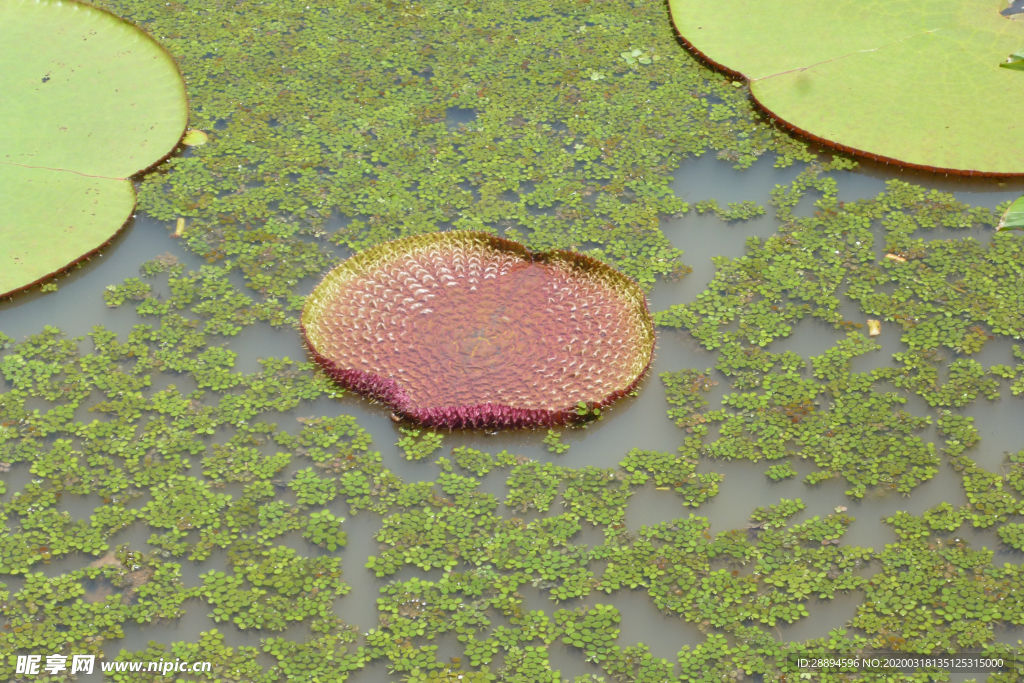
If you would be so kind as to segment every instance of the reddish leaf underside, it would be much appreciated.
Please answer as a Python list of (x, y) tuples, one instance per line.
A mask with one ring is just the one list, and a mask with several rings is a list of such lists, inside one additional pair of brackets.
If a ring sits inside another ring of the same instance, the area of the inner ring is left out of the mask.
[(482, 233), (455, 232), (416, 236), (387, 243), (357, 255), (328, 274), (309, 297), (301, 318), (307, 341), (317, 360), (342, 385), (387, 402), (401, 417), (434, 427), (518, 427), (564, 423), (576, 419), (578, 403), (602, 407), (631, 391), (646, 372), (654, 352), (653, 323), (642, 291), (633, 281), (607, 265), (577, 253), (558, 251), (535, 255), (513, 242)]

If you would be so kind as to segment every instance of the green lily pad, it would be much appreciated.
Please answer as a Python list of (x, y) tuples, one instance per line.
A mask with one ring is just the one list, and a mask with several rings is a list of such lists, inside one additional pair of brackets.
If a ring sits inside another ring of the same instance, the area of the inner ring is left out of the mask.
[(1003, 215), (998, 226), (997, 230), (1008, 230), (1012, 229), (1019, 230), (1024, 230), (1024, 195), (1014, 201)]
[(752, 94), (764, 109), (800, 133), (843, 150), (903, 165), (962, 174), (1007, 175), (1024, 173), (1024, 141), (1011, 114), (1024, 108), (1024, 75), (999, 67), (1024, 44), (1024, 22), (1000, 16), (1003, 0), (889, 0), (885, 2), (792, 0), (720, 0), (669, 0), (674, 21), (684, 40), (709, 60), (750, 80)]
[(1021, 50), (1010, 55), (1004, 62), (1000, 64), (1000, 68), (1005, 68), (1017, 70), (1024, 70), (1024, 50)]
[(183, 145), (190, 146), (200, 146), (206, 144), (208, 141), (208, 134), (201, 130), (193, 129), (187, 131), (181, 141)]
[(108, 13), (80, 3), (55, 0), (0, 0), (0, 130), (0, 296), (27, 287), (91, 253), (110, 240), (131, 214), (136, 198), (128, 177), (158, 162), (174, 148), (186, 127), (187, 105), (184, 83), (172, 57), (142, 30)]

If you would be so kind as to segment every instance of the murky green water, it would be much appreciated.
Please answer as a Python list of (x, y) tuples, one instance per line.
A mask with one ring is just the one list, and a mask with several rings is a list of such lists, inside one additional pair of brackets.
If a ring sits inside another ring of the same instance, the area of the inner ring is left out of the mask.
[[(719, 495), (694, 510), (683, 506), (676, 494), (646, 485), (631, 497), (624, 522), (629, 530), (694, 514), (709, 518), (714, 533), (745, 526), (753, 509), (778, 502), (780, 498), (801, 498), (808, 506), (796, 519), (827, 515), (841, 504), (856, 518), (843, 543), (878, 548), (897, 540), (894, 531), (881, 520), (901, 509), (918, 514), (942, 501), (961, 506), (967, 502), (959, 476), (943, 462), (937, 475), (903, 498), (894, 492), (874, 493), (851, 503), (840, 480), (809, 486), (800, 480), (814, 468), (797, 459), (798, 476), (775, 484), (765, 477), (765, 463), (715, 461), (704, 458), (697, 471), (725, 474)], [(657, 376), (664, 371), (712, 368), (717, 356), (702, 349), (687, 333), (662, 328), (652, 371), (635, 397), (621, 401), (605, 412), (604, 419), (583, 429), (563, 431), (569, 451), (557, 456), (546, 450), (542, 431), (496, 433), (458, 432), (446, 435), (442, 454), (462, 445), (493, 453), (504, 450), (539, 461), (574, 467), (615, 467), (631, 448), (674, 452), (681, 443), (681, 431), (665, 416), (669, 406)], [(60, 291), (49, 295), (28, 294), (0, 304), (0, 330), (18, 340), (56, 323), (70, 335), (84, 335), (96, 324), (125, 335), (139, 320), (130, 308), (107, 309), (100, 294), (107, 285), (137, 275), (139, 264), (168, 251), (192, 269), (202, 263), (171, 237), (164, 226), (141, 215), (104, 253), (60, 281)], [(663, 218), (662, 229), (694, 271), (677, 282), (659, 282), (650, 297), (653, 311), (696, 298), (714, 275), (711, 256), (740, 257), (747, 236), (768, 237), (779, 225), (771, 215), (727, 225), (712, 214)], [(553, 613), (556, 608), (610, 602), (621, 610), (622, 641), (647, 643), (656, 656), (673, 660), (680, 647), (704, 642), (699, 628), (657, 610), (644, 590), (621, 590), (610, 596), (598, 594), (556, 606), (538, 589), (523, 587), (524, 607)], [(348, 546), (339, 551), (352, 592), (335, 602), (336, 614), (364, 631), (375, 626), (377, 591), (393, 579), (439, 578), (442, 572), (405, 569), (389, 579), (378, 579), (363, 567), (367, 557), (379, 551), (373, 537), (381, 525), (380, 517), (367, 511), (352, 516), (339, 498), (327, 507), (347, 519)], [(766, 205), (772, 188), (793, 181), (800, 168), (775, 170), (767, 157), (742, 173), (709, 155), (683, 163), (671, 187), (686, 202), (715, 198), (721, 203), (751, 199)], [(402, 436), (385, 408), (350, 394), (338, 400), (324, 398), (267, 419), (293, 431), (296, 417), (350, 414), (370, 433), (386, 467), (407, 481), (434, 481), (440, 470), (436, 463), (407, 461), (393, 444)], [(888, 178), (901, 178), (952, 193), (964, 202), (991, 207), (1024, 191), (1024, 183), (937, 178), (868, 165), (855, 172), (835, 173), (841, 202), (877, 195)], [(972, 457), (986, 468), (998, 470), (1005, 452), (1024, 448), (1022, 399), (1005, 397), (995, 402), (978, 400), (963, 412), (974, 417), (984, 440)], [(261, 633), (210, 620), (205, 604), (192, 600), (183, 619), (132, 628), (123, 640), (105, 647), (109, 659), (122, 649), (139, 650), (151, 639), (163, 643), (194, 638), (198, 632), (218, 628), (232, 644), (259, 645)], [(237, 371), (257, 371), (257, 358), (305, 356), (298, 332), (256, 323), (226, 344), (238, 354)], [(808, 639), (848, 623), (863, 596), (856, 591), (829, 601), (811, 600), (811, 616), (776, 631), (784, 642)], [(831, 347), (846, 334), (816, 320), (804, 319), (791, 336), (770, 345), (772, 351), (792, 350), (806, 359)], [(901, 349), (899, 328), (886, 322), (879, 340), (883, 348), (855, 361), (856, 372), (891, 363), (892, 354)], [(965, 530), (951, 534), (996, 552), (994, 563), (1021, 563), (1022, 554), (1005, 548), (993, 531)], [(576, 652), (557, 644), (552, 647), (552, 663), (565, 677), (602, 672)], [(228, 566), (225, 554), (220, 550), (204, 563), (183, 561), (186, 586), (200, 585), (199, 574)], [(76, 518), (87, 517), (99, 502), (96, 496), (67, 496), (59, 504)], [(985, 364), (1010, 362), (1010, 342), (995, 341), (975, 357)], [(40, 567), (48, 577), (88, 565), (94, 557), (78, 555)], [(139, 522), (110, 541), (144, 549), (150, 532)], [(26, 465), (17, 465), (3, 477), (8, 484), (7, 501), (31, 479)], [(482, 478), (481, 490), (505, 498), (505, 473), (496, 470)], [(392, 680), (379, 662), (354, 675), (350, 680), (365, 683)], [(984, 244), (991, 232), (933, 230), (927, 239), (972, 236)], [(309, 556), (325, 553), (295, 533), (282, 542)], [(585, 523), (575, 542), (595, 546), (603, 539), (600, 529)], [(726, 378), (713, 370), (717, 385), (709, 395), (713, 408), (730, 388)], [(931, 412), (921, 399), (910, 395), (906, 409), (921, 415)], [(1016, 629), (997, 629), (997, 640), (1013, 643), (1024, 634)], [(848, 301), (842, 311), (849, 321), (863, 322), (858, 305)], [(300, 625), (283, 632), (285, 638), (303, 640), (309, 627)], [(458, 653), (451, 636), (441, 642), (440, 652)], [(941, 445), (933, 426), (923, 431), (921, 437)], [(497, 514), (534, 518), (502, 506)], [(228, 484), (222, 492), (239, 495), (242, 485)], [(154, 390), (172, 381), (166, 377), (154, 377)], [(795, 213), (805, 215), (814, 207), (802, 202)], [(188, 379), (174, 377), (179, 389), (188, 390)], [(859, 572), (868, 577), (877, 569), (866, 564)], [(201, 475), (197, 461), (188, 474)], [(283, 500), (294, 501), (294, 493), (286, 490)], [(282, 477), (300, 469), (297, 462)], [(552, 509), (561, 510), (559, 497)]]

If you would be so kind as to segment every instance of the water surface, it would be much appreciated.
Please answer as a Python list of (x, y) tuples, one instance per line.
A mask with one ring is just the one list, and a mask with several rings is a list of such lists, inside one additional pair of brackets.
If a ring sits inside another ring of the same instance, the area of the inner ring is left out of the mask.
[[(686, 507), (675, 493), (641, 486), (629, 501), (625, 522), (629, 530), (694, 514), (709, 518), (714, 533), (746, 525), (753, 508), (777, 503), (780, 498), (801, 498), (808, 506), (794, 520), (826, 515), (844, 505), (855, 518), (844, 542), (879, 549), (897, 539), (884, 518), (902, 509), (918, 514), (940, 502), (967, 503), (959, 477), (944, 461), (937, 476), (916, 488), (911, 496), (873, 492), (861, 501), (850, 501), (840, 480), (810, 486), (802, 481), (814, 466), (796, 459), (797, 477), (774, 483), (764, 473), (769, 463), (726, 462), (703, 459), (698, 471), (725, 474), (719, 495), (695, 509)], [(461, 445), (494, 453), (502, 450), (567, 467), (615, 467), (632, 448), (675, 453), (684, 435), (665, 415), (669, 407), (657, 375), (685, 368), (710, 369), (717, 359), (682, 331), (659, 329), (655, 361), (637, 396), (619, 401), (587, 428), (561, 430), (569, 451), (557, 456), (543, 442), (544, 430), (491, 433), (462, 430), (445, 435), (442, 455)], [(72, 336), (81, 336), (100, 324), (124, 336), (139, 321), (130, 305), (109, 309), (101, 297), (104, 287), (138, 275), (138, 265), (167, 252), (194, 270), (203, 263), (169, 235), (167, 226), (139, 215), (103, 253), (59, 280), (60, 290), (51, 294), (28, 293), (0, 303), (0, 330), (19, 341), (53, 323)], [(653, 311), (693, 300), (714, 276), (713, 256), (742, 256), (747, 236), (769, 237), (780, 227), (770, 208), (767, 216), (728, 224), (710, 213), (663, 217), (661, 228), (694, 271), (677, 282), (659, 282), (649, 297)], [(673, 190), (688, 203), (715, 198), (720, 204), (751, 199), (766, 206), (775, 185), (791, 182), (803, 165), (778, 170), (767, 156), (745, 171), (734, 170), (729, 163), (706, 156), (687, 160), (674, 175)], [(433, 481), (440, 471), (436, 463), (407, 461), (396, 444), (401, 435), (385, 407), (350, 393), (340, 399), (322, 398), (288, 413), (264, 418), (294, 431), (294, 417), (350, 414), (371, 434), (386, 466), (407, 481)], [(961, 201), (991, 208), (1024, 192), (1024, 182), (935, 177), (863, 162), (858, 171), (834, 173), (841, 202), (876, 196), (891, 178), (953, 193)], [(330, 509), (347, 518), (348, 546), (340, 551), (351, 592), (336, 602), (337, 614), (364, 632), (376, 625), (376, 595), (390, 579), (378, 579), (363, 567), (366, 557), (378, 551), (374, 536), (382, 523), (379, 516), (364, 511), (351, 516), (343, 503), (335, 501)], [(680, 647), (704, 641), (696, 626), (657, 611), (645, 592), (623, 590), (611, 595), (595, 594), (568, 606), (612, 603), (622, 611), (620, 645), (645, 641), (656, 656), (673, 660)], [(971, 455), (985, 468), (999, 471), (1007, 453), (1024, 449), (1024, 437), (1016, 426), (1023, 415), (1021, 399), (1006, 396), (993, 402), (980, 398), (962, 413), (973, 416), (984, 441)], [(261, 634), (213, 622), (202, 603), (191, 603), (183, 619), (131, 629), (123, 640), (106, 646), (108, 658), (121, 649), (140, 650), (149, 641), (193, 640), (198, 632), (216, 627), (235, 645), (258, 645)], [(257, 323), (225, 342), (238, 355), (236, 370), (257, 371), (260, 357), (305, 357), (299, 332)], [(787, 642), (816, 636), (847, 624), (863, 596), (856, 593), (810, 604), (811, 616), (777, 632)], [(822, 353), (846, 335), (818, 321), (803, 320), (792, 335), (769, 346), (774, 351), (791, 350), (805, 357)], [(901, 349), (899, 328), (886, 322), (879, 340), (884, 349), (855, 359), (855, 372), (891, 364), (891, 354)], [(996, 562), (1020, 563), (1021, 554), (1003, 547), (994, 533), (962, 528), (956, 532), (973, 546), (996, 550)], [(564, 677), (601, 672), (578, 653), (552, 646), (552, 661)], [(186, 585), (198, 585), (200, 573), (226, 567), (226, 556), (216, 554), (204, 563), (183, 561)], [(60, 505), (78, 519), (88, 516), (97, 503), (95, 496), (67, 496)], [(985, 365), (1012, 362), (1009, 343), (993, 342), (976, 357)], [(558, 607), (539, 590), (526, 586), (521, 591), (526, 607), (552, 613)], [(40, 567), (49, 576), (88, 565), (95, 558), (75, 556)], [(16, 466), (4, 476), (9, 488), (5, 501), (32, 478), (25, 466)], [(482, 479), (481, 490), (505, 497), (505, 472), (496, 469)], [(112, 539), (145, 549), (149, 532), (138, 524)], [(379, 662), (349, 679), (361, 683), (390, 680), (385, 667)], [(711, 371), (718, 383), (709, 394), (713, 408), (730, 389), (724, 375)], [(440, 573), (405, 569), (393, 578), (438, 578)], [(449, 125), (457, 126), (473, 120), (465, 111), (449, 111)], [(856, 304), (845, 301), (842, 313), (850, 320), (864, 318)], [(303, 552), (321, 552), (297, 537), (282, 540)], [(911, 396), (906, 408), (919, 415), (929, 412), (923, 402)], [(1022, 635), (1016, 629), (1000, 629), (998, 639), (1013, 643)], [(284, 637), (304, 639), (308, 634), (305, 625), (288, 630)], [(592, 529), (579, 535), (588, 544), (601, 543), (601, 536)], [(964, 236), (966, 231), (932, 231), (928, 238)], [(942, 446), (932, 426), (920, 435)], [(975, 230), (980, 241), (989, 238), (991, 230)], [(155, 387), (166, 385), (170, 379), (156, 377)], [(514, 514), (503, 505), (498, 514)], [(20, 579), (4, 580), (17, 588)], [(306, 292), (314, 279), (301, 284)], [(448, 643), (441, 650), (458, 650)]]

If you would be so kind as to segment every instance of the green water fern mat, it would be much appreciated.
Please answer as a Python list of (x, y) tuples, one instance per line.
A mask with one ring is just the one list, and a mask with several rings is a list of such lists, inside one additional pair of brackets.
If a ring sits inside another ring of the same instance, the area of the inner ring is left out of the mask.
[(846, 0), (824, 3), (807, 0), (719, 0), (670, 0), (673, 21), (685, 41), (709, 60), (749, 79), (753, 96), (763, 108), (795, 130), (837, 148), (902, 165), (963, 174), (1006, 175), (1024, 174), (1024, 140), (1012, 115), (1024, 105), (1024, 73), (999, 66), (1024, 45), (1024, 22), (1000, 15), (1004, 0), (889, 0), (883, 3)]
[(156, 163), (174, 148), (186, 127), (187, 105), (184, 83), (172, 57), (142, 30), (104, 11), (80, 3), (51, 0), (0, 0), (0, 173), (0, 296), (22, 289), (79, 260), (109, 241), (131, 215), (136, 197), (128, 177)]

